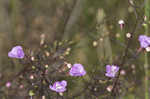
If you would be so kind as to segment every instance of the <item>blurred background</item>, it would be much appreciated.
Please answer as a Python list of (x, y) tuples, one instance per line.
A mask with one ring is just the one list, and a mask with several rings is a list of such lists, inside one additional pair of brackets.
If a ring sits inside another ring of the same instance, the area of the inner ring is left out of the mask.
[[(60, 41), (63, 40), (71, 40), (77, 42), (71, 49), (71, 52), (67, 58), (68, 61), (72, 63), (82, 63), (87, 71), (87, 75), (85, 78), (88, 80), (95, 75), (95, 81), (93, 81), (97, 86), (92, 86), (93, 90), (92, 94), (86, 94), (90, 92), (86, 91), (82, 92), (82, 94), (75, 98), (63, 98), (66, 99), (106, 99), (106, 96), (111, 93), (106, 89), (111, 86), (112, 86), (112, 82), (105, 82), (105, 68), (106, 64), (120, 64), (124, 52), (126, 47), (128, 38), (126, 36), (127, 33), (135, 32), (134, 37), (130, 45), (126, 60), (123, 66), (119, 66), (123, 68), (120, 79), (120, 93), (117, 99), (144, 99), (144, 67), (144, 52), (141, 52), (139, 56), (134, 57), (137, 51), (140, 47), (138, 40), (138, 36), (144, 33), (144, 29), (141, 23), (138, 27), (134, 26), (143, 18), (144, 11), (143, 0), (0, 0), (0, 82), (6, 81), (10, 76), (15, 74), (22, 68), (20, 63), (16, 60), (11, 61), (13, 60), (7, 57), (8, 52), (12, 47), (17, 45), (21, 45), (28, 49), (37, 49), (40, 44), (40, 39), (41, 34), (46, 34), (46, 42), (52, 43), (56, 40)], [(83, 89), (84, 85), (81, 79), (76, 79), (77, 83), (68, 86), (70, 86), (68, 97), (72, 97), (74, 95), (78, 93), (78, 91)], [(119, 20), (124, 20), (124, 26), (122, 30), (119, 24), (118, 25)], [(1, 98), (4, 99), (14, 99), (9, 97), (7, 98)], [(8, 89), (6, 87), (6, 93), (9, 93)], [(23, 99), (21, 98), (13, 98), (16, 99)], [(73, 79), (67, 79), (71, 81)]]

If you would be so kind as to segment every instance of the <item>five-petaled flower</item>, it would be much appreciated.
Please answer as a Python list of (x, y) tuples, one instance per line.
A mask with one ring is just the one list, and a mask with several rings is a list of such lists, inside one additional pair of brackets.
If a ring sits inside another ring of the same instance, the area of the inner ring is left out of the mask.
[(105, 76), (109, 77), (114, 78), (116, 74), (119, 70), (119, 67), (114, 65), (106, 65), (106, 71)]
[(17, 58), (21, 59), (24, 58), (25, 55), (24, 54), (23, 48), (20, 46), (15, 46), (15, 48), (14, 46), (8, 54), (8, 57), (13, 58)]
[(58, 81), (54, 83), (54, 84), (49, 86), (50, 89), (59, 93), (61, 93), (65, 91), (66, 91), (67, 81), (63, 80), (62, 81)]
[(141, 48), (146, 48), (150, 46), (150, 37), (149, 37), (145, 35), (140, 35), (138, 39), (140, 43)]
[(79, 64), (74, 64), (70, 70), (69, 73), (69, 75), (74, 76), (84, 76), (86, 74), (86, 70), (85, 72), (83, 65)]

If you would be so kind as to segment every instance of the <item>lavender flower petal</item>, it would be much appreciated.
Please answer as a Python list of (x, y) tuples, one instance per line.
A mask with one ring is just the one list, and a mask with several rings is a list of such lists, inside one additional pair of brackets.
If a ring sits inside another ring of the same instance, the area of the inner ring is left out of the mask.
[(60, 81), (58, 81), (54, 83), (54, 84), (49, 86), (50, 89), (59, 93), (62, 92), (66, 91), (67, 81), (63, 80), (63, 81), (58, 82)]
[(84, 76), (86, 73), (86, 71), (85, 71), (83, 66), (80, 64), (74, 64), (72, 68), (70, 69), (69, 74), (69, 75), (74, 76)]
[(106, 65), (106, 71), (105, 76), (109, 77), (114, 78), (116, 74), (119, 70), (119, 67), (114, 65)]
[(24, 52), (22, 47), (20, 46), (16, 46), (12, 48), (10, 52), (8, 52), (8, 57), (13, 58), (17, 58), (21, 59), (24, 58)]
[(150, 46), (150, 37), (149, 37), (145, 35), (140, 35), (138, 40), (139, 40), (141, 48), (148, 48), (146, 47)]

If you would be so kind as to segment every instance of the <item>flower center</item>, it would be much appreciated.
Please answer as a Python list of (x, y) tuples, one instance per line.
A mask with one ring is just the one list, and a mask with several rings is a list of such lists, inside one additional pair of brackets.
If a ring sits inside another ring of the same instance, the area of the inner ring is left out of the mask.
[(58, 84), (56, 84), (56, 89), (58, 89), (58, 90), (62, 88), (63, 87)]

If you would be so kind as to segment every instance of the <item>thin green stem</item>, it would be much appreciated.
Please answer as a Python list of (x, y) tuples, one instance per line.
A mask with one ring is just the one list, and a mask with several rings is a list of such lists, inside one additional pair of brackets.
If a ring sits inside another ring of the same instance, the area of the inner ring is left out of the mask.
[(145, 66), (144, 64), (145, 70), (145, 99), (149, 99), (149, 95), (148, 92), (149, 94), (148, 89), (148, 82), (149, 84), (148, 79), (148, 57), (146, 52), (145, 55)]
[(10, 7), (12, 12), (11, 15), (11, 31), (12, 31), (10, 35), (10, 37), (13, 43), (17, 42), (16, 41), (16, 32), (17, 18), (17, 13), (18, 9), (17, 11), (18, 7), (17, 6), (18, 0), (10, 0)]
[[(149, 84), (148, 77), (149, 75), (148, 70), (148, 64), (149, 66), (148, 61), (148, 55), (149, 54), (145, 53), (145, 62), (144, 66), (145, 70), (145, 99), (149, 99), (149, 93), (148, 88), (149, 90), (148, 86)], [(150, 0), (146, 0), (145, 9), (145, 15), (146, 19), (145, 20), (146, 23), (145, 28), (145, 35), (148, 35), (149, 30), (148, 29), (148, 22), (150, 18), (150, 5), (149, 7), (150, 3)]]

